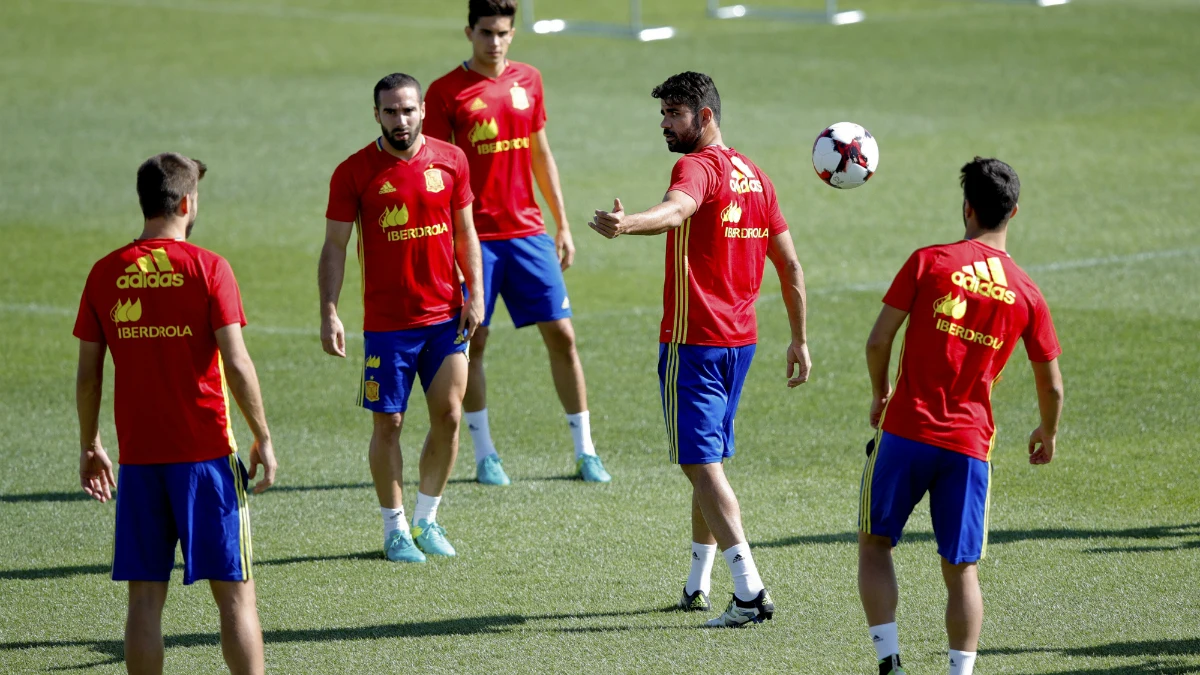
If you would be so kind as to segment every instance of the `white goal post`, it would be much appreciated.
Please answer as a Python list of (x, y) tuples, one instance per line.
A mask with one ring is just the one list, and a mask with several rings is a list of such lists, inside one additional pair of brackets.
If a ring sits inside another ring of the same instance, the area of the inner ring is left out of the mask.
[(645, 27), (642, 22), (641, 0), (630, 0), (628, 24), (578, 21), (563, 19), (536, 19), (533, 0), (522, 0), (521, 5), (524, 25), (526, 29), (539, 34), (586, 33), (636, 39), (643, 42), (668, 39), (675, 37), (675, 30), (670, 26), (652, 27)]
[(863, 22), (865, 15), (861, 10), (839, 11), (837, 0), (825, 0), (825, 11), (790, 8), (780, 8), (758, 7), (740, 4), (722, 6), (719, 0), (708, 0), (707, 11), (709, 17), (717, 19), (732, 19), (750, 17), (778, 20), (792, 21), (821, 22), (833, 25), (843, 25)]

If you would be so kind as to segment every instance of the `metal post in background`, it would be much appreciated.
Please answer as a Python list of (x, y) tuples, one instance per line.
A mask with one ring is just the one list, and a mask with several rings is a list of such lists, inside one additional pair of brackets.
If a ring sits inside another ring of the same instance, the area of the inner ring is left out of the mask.
[(557, 34), (570, 33), (604, 35), (636, 39), (643, 42), (668, 39), (675, 37), (675, 30), (668, 26), (646, 28), (642, 23), (641, 0), (630, 0), (628, 24), (577, 21), (561, 19), (550, 19), (536, 20), (533, 0), (523, 0), (522, 5), (523, 22), (527, 30), (540, 34)]
[[(833, 25), (844, 25), (862, 22), (866, 15), (860, 10), (838, 11), (837, 0), (826, 0), (824, 12), (802, 9), (757, 7), (740, 4), (724, 6), (720, 6), (720, 0), (708, 0), (707, 12), (710, 18), (721, 19), (732, 19), (749, 17), (788, 21), (821, 22)], [(1057, 0), (1039, 0), (1037, 1), (1053, 2)]]

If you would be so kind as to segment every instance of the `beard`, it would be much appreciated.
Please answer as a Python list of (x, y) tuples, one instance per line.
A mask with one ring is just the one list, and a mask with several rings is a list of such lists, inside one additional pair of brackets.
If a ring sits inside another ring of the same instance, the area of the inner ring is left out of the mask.
[[(423, 122), (419, 121), (411, 130), (404, 130), (399, 127), (389, 130), (381, 125), (381, 131), (386, 142), (394, 149), (399, 152), (404, 152), (410, 149), (416, 141), (421, 132)], [(404, 140), (398, 140), (393, 135), (402, 131), (407, 131), (409, 135), (408, 139)]]
[(664, 137), (666, 138), (668, 151), (681, 154), (687, 154), (692, 152), (698, 147), (702, 133), (702, 128), (700, 120), (697, 117), (693, 122), (692, 126), (681, 134), (674, 134), (668, 130), (664, 130)]
[(196, 217), (193, 215), (189, 220), (185, 230), (185, 240), (189, 239), (195, 225)]

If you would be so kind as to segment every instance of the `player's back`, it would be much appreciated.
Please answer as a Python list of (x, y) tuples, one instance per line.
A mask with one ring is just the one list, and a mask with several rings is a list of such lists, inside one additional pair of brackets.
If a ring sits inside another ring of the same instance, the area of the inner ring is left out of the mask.
[(973, 240), (923, 248), (913, 253), (883, 300), (886, 304), (909, 312), (896, 391), (886, 409), (882, 427), (890, 433), (987, 460), (995, 433), (990, 402), (992, 388), (1012, 353), (1018, 339), (1024, 339), (1030, 360), (1049, 361), (1060, 353), (1046, 303), (1039, 289), (1007, 253)]
[(660, 331), (660, 342), (731, 347), (752, 344), (758, 339), (754, 306), (761, 284), (769, 238), (788, 229), (779, 209), (773, 184), (752, 161), (732, 148), (710, 146), (680, 158), (673, 169), (671, 189), (686, 193), (697, 203), (697, 211), (680, 227), (668, 232), (664, 294), (664, 316)]
[(85, 287), (74, 334), (82, 340), (106, 343), (115, 364), (115, 413), (121, 464), (149, 464), (207, 460), (227, 455), (236, 449), (229, 424), (223, 374), (215, 331), (232, 323), (245, 324), (237, 285), (227, 261), (215, 254), (177, 239), (138, 240), (111, 253), (93, 266)]

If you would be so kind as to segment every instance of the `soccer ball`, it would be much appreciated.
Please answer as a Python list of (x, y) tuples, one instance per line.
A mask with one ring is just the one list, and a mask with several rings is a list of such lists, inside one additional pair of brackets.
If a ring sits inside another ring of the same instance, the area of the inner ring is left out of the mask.
[(839, 189), (850, 189), (863, 185), (876, 171), (879, 159), (879, 149), (874, 137), (862, 126), (849, 122), (841, 122), (829, 126), (818, 135), (813, 147), (813, 163), (816, 173), (826, 184)]

